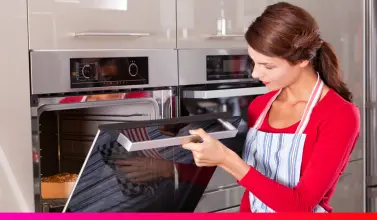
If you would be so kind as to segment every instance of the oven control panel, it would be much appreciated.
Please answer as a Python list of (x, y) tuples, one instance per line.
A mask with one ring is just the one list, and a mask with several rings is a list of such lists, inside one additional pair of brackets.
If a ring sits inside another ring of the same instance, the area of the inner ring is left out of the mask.
[(206, 65), (207, 81), (221, 80), (240, 79), (245, 79), (252, 78), (251, 74), (252, 74), (254, 63), (248, 55), (239, 54), (241, 55), (210, 55), (206, 56)]
[(70, 58), (70, 84), (71, 88), (80, 88), (103, 87), (125, 86), (136, 85), (144, 85), (149, 83), (148, 57), (111, 57), (107, 58)]

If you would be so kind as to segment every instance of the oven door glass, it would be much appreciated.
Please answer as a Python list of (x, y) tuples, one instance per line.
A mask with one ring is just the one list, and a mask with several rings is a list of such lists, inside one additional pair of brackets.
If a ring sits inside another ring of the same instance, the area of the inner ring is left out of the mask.
[[(222, 112), (221, 114), (210, 114), (198, 116), (191, 116), (174, 119), (146, 121), (142, 122), (113, 124), (100, 126), (79, 174), (74, 181), (73, 189), (64, 208), (63, 212), (194, 212), (214, 172), (217, 167), (197, 167), (194, 162), (192, 152), (184, 149), (180, 146), (187, 141), (201, 141), (194, 137), (187, 134), (189, 129), (201, 127), (221, 141), (225, 141), (235, 136), (241, 117), (220, 117), (230, 115)], [(158, 147), (139, 147), (148, 144), (152, 144), (164, 139), (164, 145), (158, 144)], [(133, 144), (133, 148), (127, 148), (124, 139)], [(61, 178), (71, 178), (67, 176)]]

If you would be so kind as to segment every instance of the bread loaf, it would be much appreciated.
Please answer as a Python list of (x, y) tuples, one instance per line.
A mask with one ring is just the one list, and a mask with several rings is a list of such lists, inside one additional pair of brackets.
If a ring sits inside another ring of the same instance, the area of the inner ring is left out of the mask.
[(58, 183), (75, 182), (77, 179), (77, 174), (64, 173), (60, 173), (52, 176), (42, 178), (42, 182), (49, 183)]
[(41, 178), (41, 197), (45, 199), (61, 199), (68, 198), (71, 192), (76, 181), (78, 176), (77, 174), (64, 173), (60, 173), (52, 176)]

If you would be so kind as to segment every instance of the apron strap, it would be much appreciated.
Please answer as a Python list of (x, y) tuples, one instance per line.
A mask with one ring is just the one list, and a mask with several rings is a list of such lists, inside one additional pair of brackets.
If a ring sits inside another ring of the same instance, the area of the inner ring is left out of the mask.
[[(308, 102), (305, 109), (299, 125), (296, 130), (296, 134), (299, 133), (303, 133), (308, 123), (313, 109), (317, 103), (322, 93), (323, 88), (324, 84), (320, 77), (318, 73), (317, 74), (317, 81), (315, 86), (313, 89)], [(253, 128), (259, 130), (267, 114), (273, 103), (281, 92), (282, 90), (281, 88), (270, 100), (258, 118), (256, 122), (253, 127)]]
[(323, 81), (320, 78), (319, 73), (318, 76), (317, 82), (313, 90), (308, 103), (307, 104), (302, 118), (296, 130), (296, 134), (299, 134), (304, 133), (304, 129), (305, 130), (310, 118), (312, 112), (318, 101), (321, 96), (324, 85)]
[(253, 127), (257, 130), (260, 129), (261, 125), (262, 125), (266, 115), (270, 108), (272, 104), (280, 93), (281, 93), (282, 89), (280, 89), (270, 100), (267, 104), (266, 106), (258, 118), (256, 122)]

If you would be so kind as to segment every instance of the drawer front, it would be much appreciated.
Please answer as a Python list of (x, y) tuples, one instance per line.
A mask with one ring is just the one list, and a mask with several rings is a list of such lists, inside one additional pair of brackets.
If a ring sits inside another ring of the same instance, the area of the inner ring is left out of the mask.
[(210, 192), (204, 193), (195, 210), (195, 212), (215, 212), (223, 210), (237, 206), (239, 206), (243, 195), (245, 190), (242, 186), (237, 186), (233, 187), (217, 190)]
[(30, 48), (34, 50), (53, 49), (136, 49), (175, 48), (176, 43), (175, 0), (82, 0), (78, 1), (66, 0), (62, 1), (48, 0), (29, 0), (28, 3)]
[(240, 211), (240, 207), (238, 206), (236, 207), (235, 207), (223, 210), (222, 211), (218, 211), (218, 213), (224, 213), (235, 212), (239, 212)]
[(248, 0), (177, 0), (177, 42), (178, 48), (245, 48), (246, 42), (243, 36), (248, 27), (255, 18), (261, 14), (270, 1), (265, 0), (252, 1)]
[(221, 168), (219, 167), (217, 167), (215, 172), (214, 172), (213, 176), (208, 184), (208, 185), (206, 189), (207, 193), (209, 191), (217, 190), (216, 189), (232, 185), (237, 184), (236, 179), (231, 175)]
[(365, 188), (363, 174), (363, 160), (360, 160), (349, 163), (347, 168), (343, 174), (343, 175), (337, 184), (335, 192), (329, 204), (333, 207), (333, 212), (363, 212), (364, 208), (364, 190)]

